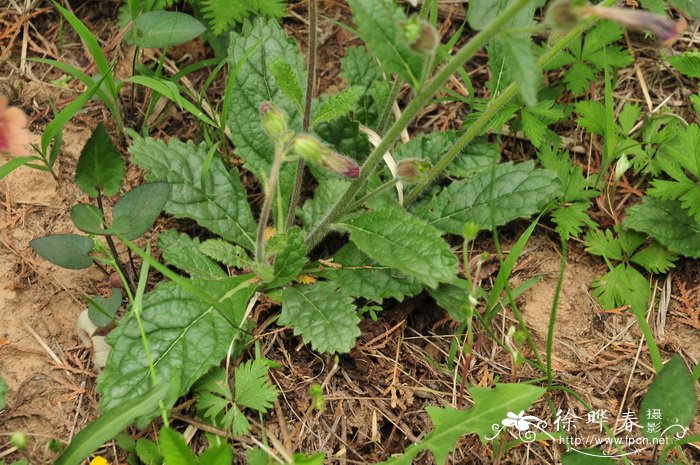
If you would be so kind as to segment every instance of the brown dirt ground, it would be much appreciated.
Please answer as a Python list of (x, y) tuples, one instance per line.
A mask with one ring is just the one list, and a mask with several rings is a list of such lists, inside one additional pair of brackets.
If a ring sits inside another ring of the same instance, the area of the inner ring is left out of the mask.
[[(97, 122), (106, 118), (98, 104), (91, 104), (65, 129), (57, 182), (47, 173), (21, 168), (0, 182), (0, 373), (11, 387), (7, 406), (0, 414), (0, 459), (20, 458), (5, 441), (9, 432), (22, 431), (30, 436), (28, 455), (32, 463), (50, 463), (53, 455), (45, 449), (49, 438), (67, 441), (96, 415), (95, 370), (74, 329), (76, 317), (84, 307), (82, 296), (108, 292), (105, 276), (96, 270), (70, 271), (51, 266), (30, 251), (28, 240), (52, 233), (73, 231), (67, 212), (74, 203), (85, 200), (71, 181), (79, 152)], [(388, 303), (377, 322), (367, 319), (355, 350), (337, 360), (310, 352), (288, 330), (273, 328), (259, 335), (263, 354), (283, 365), (272, 374), (283, 395), (274, 410), (255, 430), (259, 437), (262, 427), (288, 451), (326, 451), (327, 463), (350, 464), (372, 463), (400, 451), (431, 429), (424, 407), (462, 405), (455, 373), (445, 368), (455, 326), (424, 294), (400, 303)], [(587, 284), (606, 269), (602, 263), (583, 253), (580, 244), (572, 242), (558, 313), (553, 364), (558, 382), (577, 390), (591, 405), (615, 412), (638, 404), (651, 378), (652, 366), (632, 317), (624, 312), (602, 312), (590, 297)], [(28, 46), (28, 56), (48, 56), (85, 67), (90, 63), (76, 38), (67, 32), (61, 50), (57, 44), (57, 17), (43, 1), (21, 16), (12, 7), (0, 13), (0, 91), (32, 116), (32, 130), (38, 135), (46, 123), (48, 100), (65, 104), (79, 93), (81, 86), (60, 87), (54, 81), (60, 74), (41, 65), (21, 62), (23, 41)], [(654, 306), (650, 315), (664, 358), (679, 352), (690, 367), (700, 361), (700, 330), (681, 322), (700, 306), (700, 263), (686, 260), (672, 273), (669, 305)], [(560, 260), (559, 245), (545, 228), (537, 230), (510, 281), (515, 286), (536, 275), (541, 280), (516, 301), (541, 353), (543, 349)], [(475, 355), (467, 375), (468, 384), (490, 387), (497, 378), (508, 382), (541, 376), (524, 365), (514, 377), (509, 355), (479, 331)], [(342, 47), (353, 43), (348, 33), (326, 22), (320, 39), (320, 91), (327, 91), (342, 84), (337, 76)], [(107, 2), (76, 2), (73, 9), (106, 44), (117, 34), (114, 27), (115, 5)], [(492, 464), (492, 447), (470, 436), (462, 439), (450, 463), (459, 464)], [(654, 51), (644, 50), (637, 64), (653, 87), (652, 100), (656, 105), (671, 93), (668, 76), (658, 74)], [(431, 105), (413, 130), (445, 129), (460, 123), (460, 107)], [(560, 449), (543, 444), (515, 449), (499, 463), (558, 463)], [(171, 111), (155, 133), (195, 137), (193, 126)], [(304, 48), (304, 2), (292, 2), (287, 26)], [(323, 414), (311, 409), (308, 389), (313, 382), (323, 384), (327, 407)], [(460, 24), (464, 12), (459, 5), (444, 11), (446, 35)], [(322, 2), (322, 14), (340, 20), (349, 17), (345, 4)], [(190, 433), (198, 432), (198, 424), (185, 404), (177, 416)], [(509, 310), (498, 316), (495, 327), (500, 338), (515, 321)], [(207, 50), (197, 45), (174, 51), (181, 58), (202, 59)], [(557, 407), (582, 409), (575, 400), (563, 394), (552, 397)], [(640, 92), (629, 75), (619, 98), (634, 98)], [(577, 149), (587, 150), (590, 141), (572, 129), (568, 134)], [(122, 48), (117, 70), (124, 75), (129, 72), (129, 49)], [(261, 305), (253, 317), (261, 324), (275, 311), (268, 305)], [(515, 159), (530, 152), (526, 145), (519, 142), (508, 145)], [(491, 240), (479, 240), (475, 253), (495, 251)], [(485, 71), (478, 59), (472, 73), (476, 83)], [(116, 448), (108, 446), (102, 454), (117, 464)], [(635, 464), (649, 463), (649, 453), (631, 458)], [(128, 183), (137, 184), (140, 174), (131, 168)], [(235, 444), (239, 453), (252, 444), (246, 440)], [(697, 446), (686, 450), (696, 460), (700, 460)], [(433, 457), (422, 456), (417, 463), (430, 464)], [(194, 445), (204, 444), (202, 434), (194, 436)], [(507, 231), (517, 236), (519, 224)], [(680, 105), (681, 94), (669, 104)], [(692, 429), (697, 434), (700, 430), (697, 419)], [(483, 278), (487, 284), (497, 270)], [(134, 434), (151, 435), (152, 429)], [(699, 40), (696, 29), (690, 40)], [(655, 284), (659, 293), (664, 281)]]

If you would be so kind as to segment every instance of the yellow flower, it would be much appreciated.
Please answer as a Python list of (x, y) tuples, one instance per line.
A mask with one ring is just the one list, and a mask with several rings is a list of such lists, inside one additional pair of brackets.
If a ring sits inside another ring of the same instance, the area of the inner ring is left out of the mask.
[(97, 456), (91, 460), (90, 465), (109, 465), (109, 462), (104, 457), (100, 456)]
[(28, 122), (28, 118), (23, 111), (15, 107), (7, 107), (8, 99), (4, 96), (0, 96), (0, 152), (6, 152), (11, 154), (18, 155), (26, 153), (26, 146), (29, 142), (30, 135), (29, 131), (25, 128)]

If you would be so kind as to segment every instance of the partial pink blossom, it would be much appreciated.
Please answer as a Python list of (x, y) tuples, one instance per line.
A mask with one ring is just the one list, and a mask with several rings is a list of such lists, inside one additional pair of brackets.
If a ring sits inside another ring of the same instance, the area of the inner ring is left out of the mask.
[(658, 38), (660, 45), (668, 46), (675, 42), (687, 28), (687, 23), (682, 19), (676, 22), (669, 18), (665, 17), (646, 11), (626, 8), (596, 6), (591, 6), (583, 7), (577, 10), (585, 14), (590, 14), (616, 22), (630, 29), (645, 30), (653, 33)]
[(26, 146), (29, 142), (30, 138), (30, 133), (26, 128), (28, 121), (26, 114), (18, 108), (14, 107), (7, 107), (8, 99), (4, 96), (0, 96), (0, 152), (4, 152), (16, 155), (27, 154)]

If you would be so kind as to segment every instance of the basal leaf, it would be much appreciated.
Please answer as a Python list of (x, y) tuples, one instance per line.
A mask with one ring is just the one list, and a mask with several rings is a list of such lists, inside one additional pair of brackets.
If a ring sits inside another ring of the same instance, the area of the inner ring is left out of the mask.
[(104, 444), (109, 441), (145, 412), (151, 411), (157, 408), (159, 403), (168, 393), (168, 384), (160, 384), (152, 388), (146, 383), (143, 388), (140, 396), (125, 401), (113, 409), (103, 412), (99, 417), (84, 428), (74, 437), (68, 446), (55, 461), (54, 465), (79, 465), (86, 458)]
[[(225, 316), (172, 282), (160, 283), (154, 290), (144, 296), (141, 316), (157, 380), (168, 380), (171, 388), (164, 402), (166, 408), (172, 407), (179, 396), (187, 392), (195, 381), (221, 360), (235, 337), (242, 337), (238, 327), (231, 324), (240, 325), (248, 302), (254, 290), (250, 274), (216, 281), (192, 280), (192, 284), (204, 290), (211, 296), (217, 299), (226, 311)], [(98, 379), (98, 390), (102, 396), (99, 408), (105, 412), (127, 401), (137, 398), (147, 391), (150, 381), (149, 363), (143, 352), (143, 343), (136, 319), (131, 315), (121, 320), (120, 325), (109, 334), (108, 341), (112, 347), (107, 366)], [(149, 419), (157, 415), (156, 411), (141, 411), (142, 418)]]
[(170, 195), (170, 185), (166, 182), (157, 182), (138, 186), (127, 193), (114, 205), (112, 229), (129, 240), (133, 240), (141, 236), (151, 229), (155, 221), (162, 211)]
[(361, 334), (358, 325), (360, 321), (351, 297), (339, 290), (334, 283), (318, 282), (307, 286), (294, 286), (285, 289), (282, 294), (282, 310), (279, 320), (279, 324), (291, 326), (294, 330), (294, 334), (303, 336), (305, 342), (313, 347), (315, 351), (331, 353), (335, 352), (344, 353), (348, 352), (354, 347), (356, 338)]
[(444, 408), (430, 407), (426, 409), (435, 427), (423, 440), (408, 447), (402, 455), (388, 459), (381, 465), (402, 465), (411, 464), (413, 459), (421, 452), (427, 450), (433, 452), (436, 464), (445, 464), (448, 456), (453, 450), (458, 439), (464, 435), (471, 433), (477, 433), (483, 442), (494, 435), (493, 425), (499, 426), (509, 413), (516, 413), (525, 411), (547, 391), (543, 388), (525, 384), (497, 384), (493, 389), (477, 387), (472, 387), (469, 391), (474, 401), (474, 405), (466, 410), (456, 410), (448, 407)]
[(373, 83), (379, 80), (383, 80), (383, 74), (377, 63), (370, 53), (363, 47), (346, 47), (344, 57), (340, 59), (342, 69), (340, 76), (347, 80), (351, 86), (363, 86), (367, 91), (371, 87)]
[(179, 218), (184, 217), (193, 219), (202, 226), (227, 240), (252, 250), (254, 246), (257, 226), (247, 200), (247, 193), (241, 184), (237, 170), (233, 169), (229, 173), (220, 159), (216, 157), (212, 159), (208, 169), (208, 175), (203, 178), (202, 173), (207, 150), (203, 144), (198, 146), (172, 139), (167, 143), (150, 139), (135, 139), (129, 149), (134, 163), (145, 169), (149, 180), (168, 182), (171, 186), (170, 197), (164, 208), (166, 212)]
[(242, 247), (235, 245), (221, 239), (208, 239), (199, 246), (199, 251), (205, 255), (216, 261), (235, 268), (247, 268), (251, 266), (252, 261), (246, 252)]
[(530, 107), (537, 105), (537, 96), (539, 76), (537, 63), (529, 39), (518, 36), (510, 36), (506, 35), (498, 39), (505, 45), (505, 55), (508, 61), (509, 70), (513, 80), (518, 83), (518, 90), (525, 104)]
[(360, 36), (380, 61), (382, 67), (386, 72), (398, 75), (413, 87), (418, 86), (422, 75), (423, 57), (412, 49), (405, 37), (402, 25), (406, 23), (408, 19), (400, 6), (391, 1), (383, 0), (349, 0), (355, 22)]
[(146, 48), (162, 48), (180, 44), (190, 41), (203, 33), (206, 29), (204, 25), (194, 17), (184, 13), (171, 11), (158, 10), (141, 14), (134, 21), (134, 34), (131, 36), (135, 45)]
[[(257, 18), (252, 22), (244, 22), (242, 33), (234, 33), (231, 37), (229, 52), (230, 69), (235, 70), (235, 78), (234, 87), (236, 91), (231, 93), (228, 124), (231, 130), (233, 143), (236, 147), (236, 155), (245, 162), (245, 167), (255, 174), (258, 180), (267, 179), (274, 156), (274, 149), (263, 129), (260, 121), (259, 108), (264, 101), (273, 102), (288, 114), (290, 128), (295, 131), (301, 131), (301, 116), (296, 104), (277, 87), (271, 68), (274, 61), (283, 60), (290, 66), (293, 74), (298, 82), (306, 82), (306, 73), (303, 60), (296, 44), (290, 42), (278, 22), (271, 19)], [(295, 169), (292, 163), (285, 163), (280, 176), (280, 186), (284, 200), (288, 198), (292, 188)]]
[(35, 252), (45, 259), (54, 264), (67, 269), (82, 269), (87, 268), (93, 264), (93, 258), (89, 255), (93, 248), (94, 244), (93, 240), (87, 237), (74, 234), (57, 234), (31, 240), (30, 245)]
[(446, 242), (442, 239), (438, 230), (405, 211), (394, 207), (389, 207), (359, 215), (353, 218), (338, 222), (337, 225), (351, 233), (351, 241), (363, 252), (380, 264), (400, 271), (407, 275), (415, 277), (429, 287), (434, 288), (441, 282), (451, 282), (457, 275), (457, 260)]
[(662, 200), (651, 197), (645, 196), (641, 204), (635, 205), (627, 210), (627, 216), (622, 224), (627, 227), (647, 234), (655, 239), (673, 253), (693, 258), (700, 258), (700, 223), (683, 209), (679, 201), (671, 200)]
[(642, 400), (639, 417), (644, 436), (648, 439), (652, 440), (663, 436), (670, 437), (677, 434), (684, 436), (682, 428), (690, 425), (696, 413), (698, 402), (695, 384), (680, 355), (674, 355), (663, 367), (656, 377)]
[(666, 250), (666, 248), (655, 242), (641, 249), (631, 256), (630, 261), (641, 266), (649, 272), (654, 273), (665, 273), (676, 266), (674, 262), (680, 257), (675, 254)]
[(111, 196), (118, 193), (125, 173), (125, 163), (112, 141), (103, 124), (101, 122), (95, 129), (83, 148), (76, 169), (75, 182), (81, 190), (91, 197), (97, 197), (99, 191), (106, 196)]
[(591, 293), (601, 306), (602, 308), (607, 310), (625, 306), (629, 306), (634, 313), (643, 317), (646, 313), (649, 300), (651, 296), (649, 281), (638, 271), (634, 267), (621, 263), (612, 269), (604, 276), (595, 280), (591, 285), (592, 290)]
[(304, 226), (308, 230), (318, 223), (345, 191), (348, 187), (350, 182), (339, 179), (327, 179), (320, 182), (314, 193), (314, 197), (305, 201), (300, 213)]
[(419, 280), (415, 278), (388, 267), (380, 265), (358, 249), (356, 245), (351, 243), (342, 247), (333, 257), (333, 262), (340, 267), (336, 268), (326, 268), (319, 273), (320, 276), (334, 283), (348, 294), (354, 297), (360, 297), (380, 303), (386, 298), (393, 298), (401, 302), (405, 297), (417, 294), (423, 289)]
[(200, 242), (198, 238), (190, 238), (188, 235), (171, 230), (160, 233), (158, 237), (158, 246), (166, 263), (176, 267), (184, 271), (194, 278), (211, 279), (222, 279), (227, 277), (227, 275), (220, 266), (200, 251)]
[(240, 364), (234, 371), (235, 388), (234, 392), (236, 404), (264, 413), (272, 407), (278, 396), (279, 392), (276, 388), (270, 381), (268, 373), (270, 367), (264, 359), (258, 358)]
[(304, 242), (304, 233), (298, 228), (292, 228), (283, 236), (283, 244), (280, 251), (275, 254), (274, 271), (273, 277), (268, 286), (272, 287), (285, 285), (299, 275), (307, 261), (307, 248)]
[(420, 207), (416, 214), (443, 231), (455, 234), (461, 234), (465, 223), (470, 220), (485, 229), (505, 224), (515, 219), (527, 217), (538, 212), (544, 205), (552, 200), (559, 194), (560, 184), (554, 172), (535, 168), (532, 161), (518, 164), (504, 163), (483, 172), (480, 176), (453, 182), (431, 201)]

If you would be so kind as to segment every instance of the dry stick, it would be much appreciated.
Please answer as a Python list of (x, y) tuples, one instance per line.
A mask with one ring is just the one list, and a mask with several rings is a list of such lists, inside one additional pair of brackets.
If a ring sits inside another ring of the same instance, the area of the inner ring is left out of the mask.
[[(308, 48), (307, 52), (308, 58), (307, 81), (304, 112), (302, 123), (302, 132), (308, 132), (310, 125), (310, 120), (311, 106), (315, 91), (316, 60), (317, 46), (317, 24), (318, 20), (317, 7), (317, 0), (309, 0), (308, 5), (308, 19), (309, 23), (308, 40)], [(299, 158), (296, 167), (295, 179), (292, 191), (285, 223), (285, 231), (289, 229), (293, 223), (295, 218), (296, 208), (299, 202), (304, 172), (305, 163), (303, 158)]]

